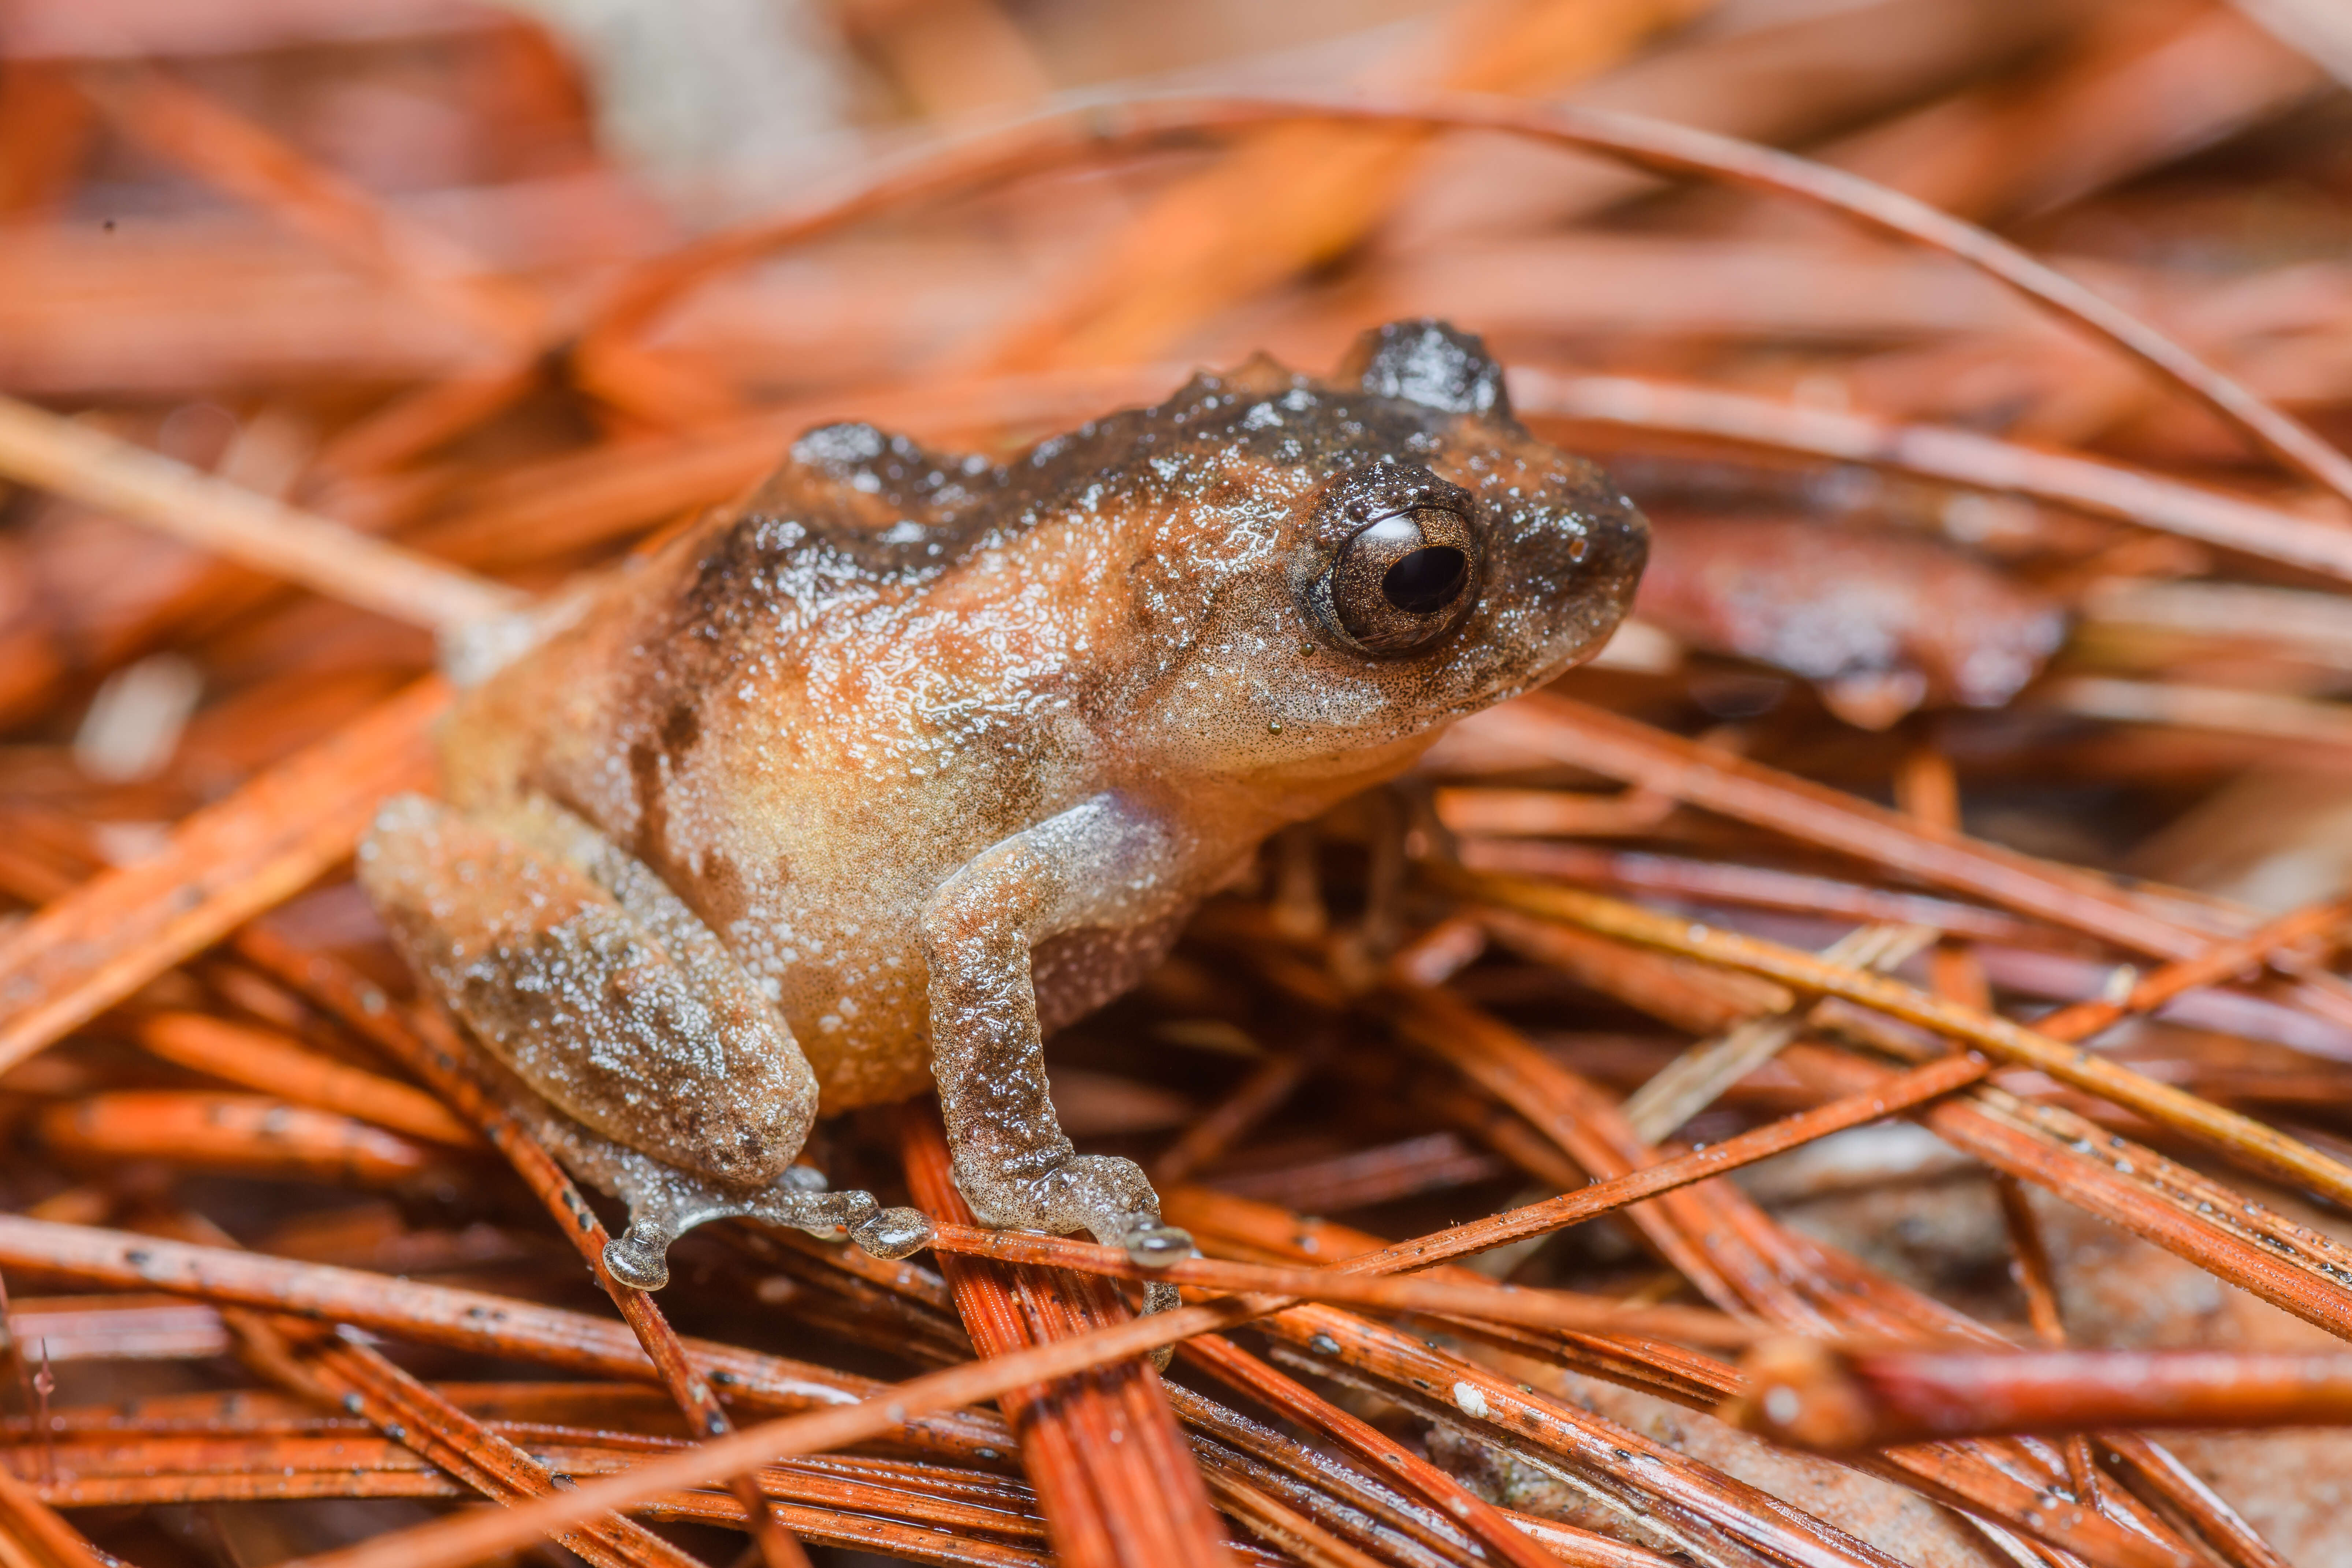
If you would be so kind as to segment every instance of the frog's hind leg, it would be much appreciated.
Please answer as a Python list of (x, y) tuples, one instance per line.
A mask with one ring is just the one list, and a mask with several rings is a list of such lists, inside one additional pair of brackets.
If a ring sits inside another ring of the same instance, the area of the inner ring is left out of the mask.
[(652, 1289), (667, 1280), (666, 1248), (679, 1233), (714, 1218), (741, 1215), (824, 1232), (845, 1225), (867, 1249), (904, 1255), (929, 1237), (911, 1211), (881, 1211), (868, 1193), (826, 1193), (817, 1173), (793, 1163), (816, 1112), (817, 1084), (783, 1017), (711, 931), (652, 871), (579, 818), (537, 799), (465, 815), (413, 795), (387, 803), (360, 850), (360, 878), (413, 968), (505, 1069), (493, 1072), (509, 1104), (576, 1173), (629, 1204), (630, 1228), (606, 1249), (606, 1265), (625, 1282)]

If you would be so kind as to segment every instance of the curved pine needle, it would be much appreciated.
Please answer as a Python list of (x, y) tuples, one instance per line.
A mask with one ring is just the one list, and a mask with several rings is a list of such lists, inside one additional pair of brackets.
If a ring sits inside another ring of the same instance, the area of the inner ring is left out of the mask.
[(1952, 426), (1895, 423), (1716, 388), (1615, 376), (1578, 376), (1523, 366), (1508, 375), (1515, 406), (1519, 413), (1662, 435), (1688, 437), (1902, 473), (1934, 482), (2021, 496), (2085, 515), (2112, 519), (2352, 582), (2352, 531), (2343, 525), (2101, 459), (2038, 447)]
[(2304, 426), (2137, 317), (1981, 228), (1866, 179), (1759, 144), (1635, 115), (1491, 97), (1441, 94), (1374, 98), (1213, 98), (1171, 95), (1080, 104), (912, 155), (790, 213), (718, 234), (645, 265), (620, 283), (582, 332), (580, 359), (592, 365), (598, 354), (641, 365), (628, 342), (687, 293), (726, 270), (914, 196), (950, 191), (964, 195), (993, 182), (1192, 135), (1308, 121), (1502, 133), (1600, 154), (1654, 174), (1716, 180), (1802, 200), (1877, 231), (1949, 254), (2134, 359), (2221, 417), (2287, 468), (2352, 503), (2352, 462)]

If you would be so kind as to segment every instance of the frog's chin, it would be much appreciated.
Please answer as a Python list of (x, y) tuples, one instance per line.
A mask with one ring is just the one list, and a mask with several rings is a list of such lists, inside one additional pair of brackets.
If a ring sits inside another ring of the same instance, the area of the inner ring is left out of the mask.
[(1444, 727), (1441, 722), (1375, 743), (1305, 751), (1296, 754), (1265, 759), (1229, 774), (1234, 783), (1268, 796), (1287, 795), (1307, 797), (1328, 804), (1389, 780), (1408, 770), (1434, 742)]

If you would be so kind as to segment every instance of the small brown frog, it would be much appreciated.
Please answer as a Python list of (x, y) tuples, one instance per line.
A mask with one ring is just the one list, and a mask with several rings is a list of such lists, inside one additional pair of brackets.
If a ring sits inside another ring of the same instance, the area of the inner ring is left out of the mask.
[(814, 429), (754, 493), (619, 575), (584, 610), (465, 695), (444, 733), (447, 805), (408, 796), (388, 804), (361, 851), (362, 879), (415, 970), (512, 1076), (502, 1087), (579, 1173), (628, 1201), (632, 1225), (606, 1253), (615, 1276), (650, 1289), (666, 1281), (665, 1248), (687, 1226), (727, 1214), (850, 1234), (871, 1250), (898, 1256), (928, 1238), (923, 1216), (825, 1186), (795, 1159), (814, 1116), (939, 1089), (960, 1187), (987, 1226), (1091, 1234), (1149, 1262), (1190, 1252), (1133, 1162), (1075, 1153), (1049, 1102), (1042, 1037), (1129, 988), (1164, 954), (1193, 904), (1232, 877), (1269, 833), (1407, 768), (1446, 722), (1546, 680), (1601, 646), (1626, 609), (1645, 553), (1646, 524), (1594, 468), (1535, 438), (1511, 416), (1499, 368), (1475, 337), (1421, 320), (1368, 332), (1330, 380), (1300, 376), (1263, 357), (1045, 442), (1009, 462), (935, 453), (859, 423)]

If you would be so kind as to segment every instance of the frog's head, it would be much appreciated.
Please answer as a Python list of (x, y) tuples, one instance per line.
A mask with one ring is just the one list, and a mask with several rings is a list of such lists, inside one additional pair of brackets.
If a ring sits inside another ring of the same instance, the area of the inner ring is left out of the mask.
[(1426, 320), (1395, 322), (1365, 334), (1330, 378), (1299, 377), (1263, 356), (1224, 374), (1201, 377), (1145, 416), (1166, 481), (1156, 541), (1140, 541), (1129, 574), (1158, 668), (1133, 716), (1159, 766), (1181, 773), (1334, 781), (1401, 768), (1444, 723), (1544, 682), (1600, 649), (1625, 615), (1646, 553), (1647, 523), (1594, 466), (1537, 439), (1512, 416), (1500, 368), (1475, 337)]

